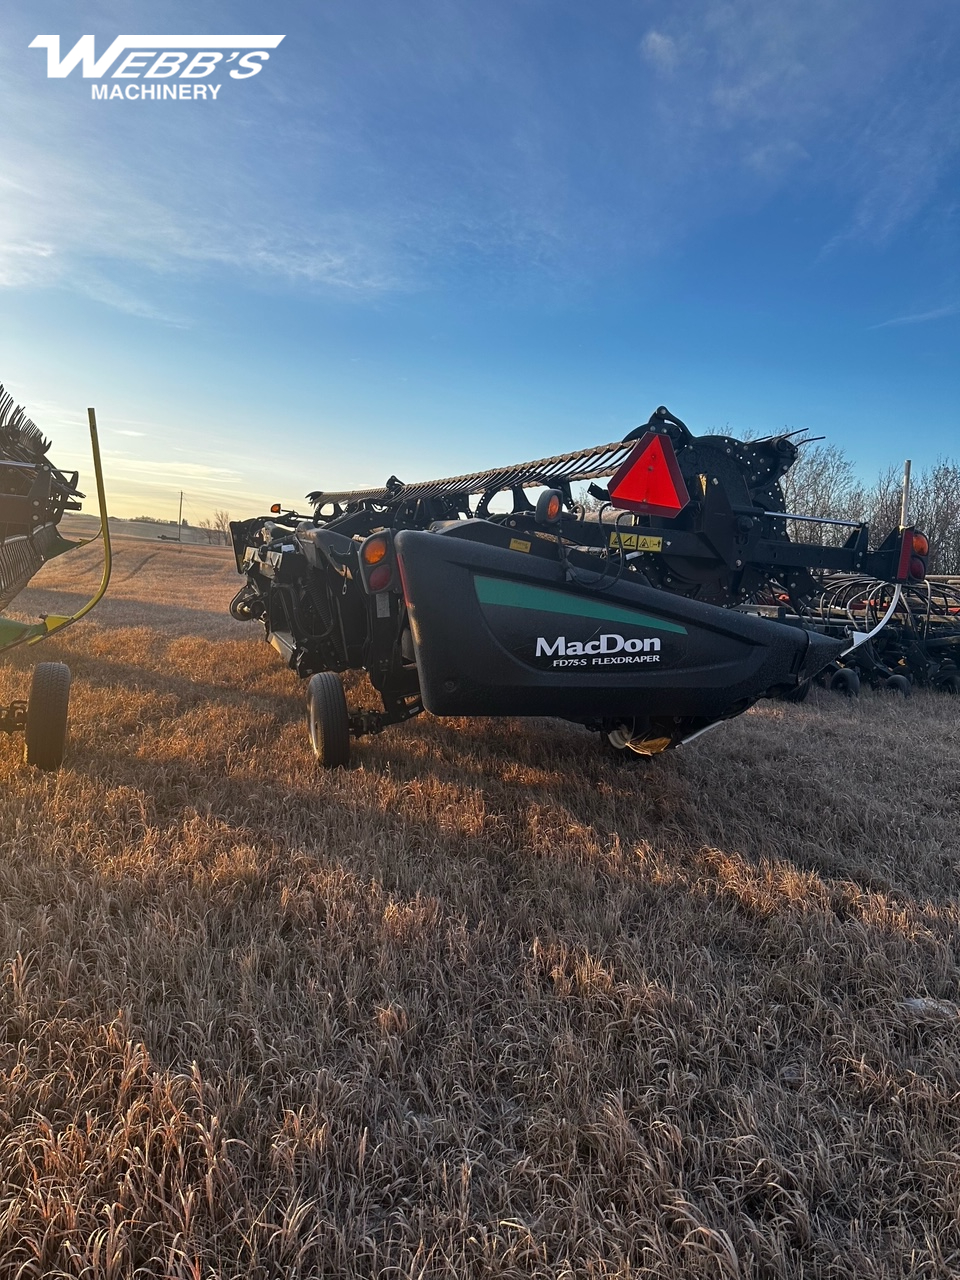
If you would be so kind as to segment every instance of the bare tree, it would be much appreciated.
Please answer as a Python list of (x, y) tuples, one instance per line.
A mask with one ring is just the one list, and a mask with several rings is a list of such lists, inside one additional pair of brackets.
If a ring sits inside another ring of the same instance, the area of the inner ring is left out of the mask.
[(230, 532), (229, 528), (230, 518), (230, 513), (226, 510), (215, 510), (213, 520), (213, 528), (221, 534), (223, 543), (229, 546), (230, 538)]
[(891, 465), (881, 472), (867, 493), (866, 504), (866, 511), (875, 541), (884, 538), (889, 531), (899, 525), (902, 493), (902, 474), (896, 467)]
[[(827, 519), (859, 521), (864, 520), (867, 501), (865, 488), (856, 475), (853, 463), (839, 446), (818, 444), (814, 446), (802, 446), (798, 458), (781, 481), (787, 512)], [(841, 546), (850, 534), (851, 529), (825, 524), (794, 521), (787, 524), (792, 541)]]
[[(845, 520), (869, 522), (874, 547), (901, 523), (902, 471), (892, 464), (879, 474), (871, 486), (859, 481), (852, 462), (837, 445), (819, 445), (802, 449), (799, 458), (781, 482), (788, 512)], [(913, 474), (908, 520), (926, 532), (930, 542), (929, 571), (933, 573), (960, 573), (960, 464), (941, 457), (933, 467)], [(849, 528), (792, 521), (788, 526), (792, 540), (840, 545), (850, 533)]]
[(583, 508), (585, 512), (597, 512), (603, 504), (602, 500), (595, 497), (589, 493), (589, 487), (586, 485), (581, 485), (578, 491), (573, 494), (574, 498)]
[[(930, 545), (928, 568), (931, 573), (960, 573), (960, 464), (947, 459), (939, 459), (933, 467), (913, 474), (907, 518), (908, 522), (917, 526), (927, 535)], [(865, 510), (871, 525), (875, 544), (900, 523), (902, 496), (902, 472), (896, 466), (890, 466), (880, 474), (865, 496)]]
[(215, 510), (212, 519), (208, 518), (199, 521), (199, 527), (203, 532), (208, 544), (229, 545), (230, 541), (229, 525), (230, 521), (230, 513), (225, 510)]
[(907, 519), (926, 533), (930, 541), (929, 571), (935, 573), (960, 573), (960, 464), (941, 458), (934, 466), (922, 472), (912, 483)]
[[(802, 445), (799, 456), (781, 481), (787, 512), (821, 518), (869, 523), (874, 548), (901, 522), (902, 471), (891, 464), (869, 485), (858, 477), (853, 463), (841, 447), (831, 444)], [(932, 468), (914, 473), (907, 521), (923, 530), (930, 542), (929, 573), (960, 574), (960, 463), (940, 457)], [(852, 532), (849, 527), (790, 520), (786, 525), (792, 541), (840, 546)], [(585, 485), (576, 496), (589, 513), (603, 505), (590, 496)]]

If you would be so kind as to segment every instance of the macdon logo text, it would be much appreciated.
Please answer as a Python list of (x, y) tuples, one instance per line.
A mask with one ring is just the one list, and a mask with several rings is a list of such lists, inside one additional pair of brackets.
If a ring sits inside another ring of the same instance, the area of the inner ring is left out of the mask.
[(543, 637), (537, 637), (535, 656), (553, 658), (553, 667), (572, 667), (630, 665), (659, 662), (661, 642), (656, 637), (626, 639), (617, 633), (607, 633), (594, 640), (582, 642), (559, 636), (551, 641)]
[[(259, 74), (270, 57), (270, 52), (284, 40), (285, 35), (120, 35), (96, 58), (94, 35), (85, 35), (61, 58), (60, 35), (37, 35), (29, 48), (47, 48), (47, 79), (65, 79), (80, 65), (83, 78), (101, 80), (110, 72), (110, 80), (124, 82), (91, 85), (91, 97), (95, 100), (216, 100), (223, 83), (210, 84), (208, 78), (224, 70), (232, 80), (247, 80)], [(180, 83), (162, 83), (175, 80)]]

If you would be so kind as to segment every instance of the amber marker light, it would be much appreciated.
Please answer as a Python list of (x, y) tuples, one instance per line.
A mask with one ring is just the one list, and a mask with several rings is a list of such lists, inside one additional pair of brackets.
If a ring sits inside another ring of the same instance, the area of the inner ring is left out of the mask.
[(382, 537), (372, 537), (365, 542), (361, 550), (361, 557), (364, 563), (369, 566), (377, 565), (387, 556), (388, 550), (387, 538)]
[(929, 551), (929, 541), (925, 534), (921, 532), (914, 532), (912, 540), (912, 551), (914, 555), (924, 557), (928, 555)]
[(535, 519), (538, 524), (554, 524), (560, 520), (562, 509), (562, 496), (557, 490), (547, 489), (539, 497), (536, 506)]

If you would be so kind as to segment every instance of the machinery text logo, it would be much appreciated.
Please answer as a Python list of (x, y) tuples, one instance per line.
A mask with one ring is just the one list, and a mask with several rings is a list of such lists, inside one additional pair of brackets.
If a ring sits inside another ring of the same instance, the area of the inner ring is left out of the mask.
[(654, 637), (626, 639), (618, 634), (602, 634), (598, 639), (584, 642), (568, 639), (564, 636), (557, 636), (552, 642), (542, 636), (537, 637), (535, 656), (552, 658), (552, 667), (631, 665), (660, 662), (661, 641)]
[(247, 80), (259, 74), (285, 35), (120, 35), (96, 58), (94, 35), (85, 35), (61, 58), (59, 35), (38, 35), (30, 44), (29, 48), (47, 48), (47, 78), (66, 78), (80, 65), (83, 78), (100, 81), (109, 75), (108, 82), (91, 85), (91, 97), (95, 100), (216, 100), (223, 83), (211, 83), (210, 77), (225, 71), (232, 80)]

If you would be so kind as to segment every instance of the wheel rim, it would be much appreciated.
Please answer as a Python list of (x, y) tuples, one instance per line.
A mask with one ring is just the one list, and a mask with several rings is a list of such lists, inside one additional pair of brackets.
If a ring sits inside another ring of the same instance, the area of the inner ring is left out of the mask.
[(322, 756), (322, 740), (320, 734), (315, 702), (312, 697), (308, 703), (307, 715), (308, 723), (308, 732), (314, 754), (319, 760)]

